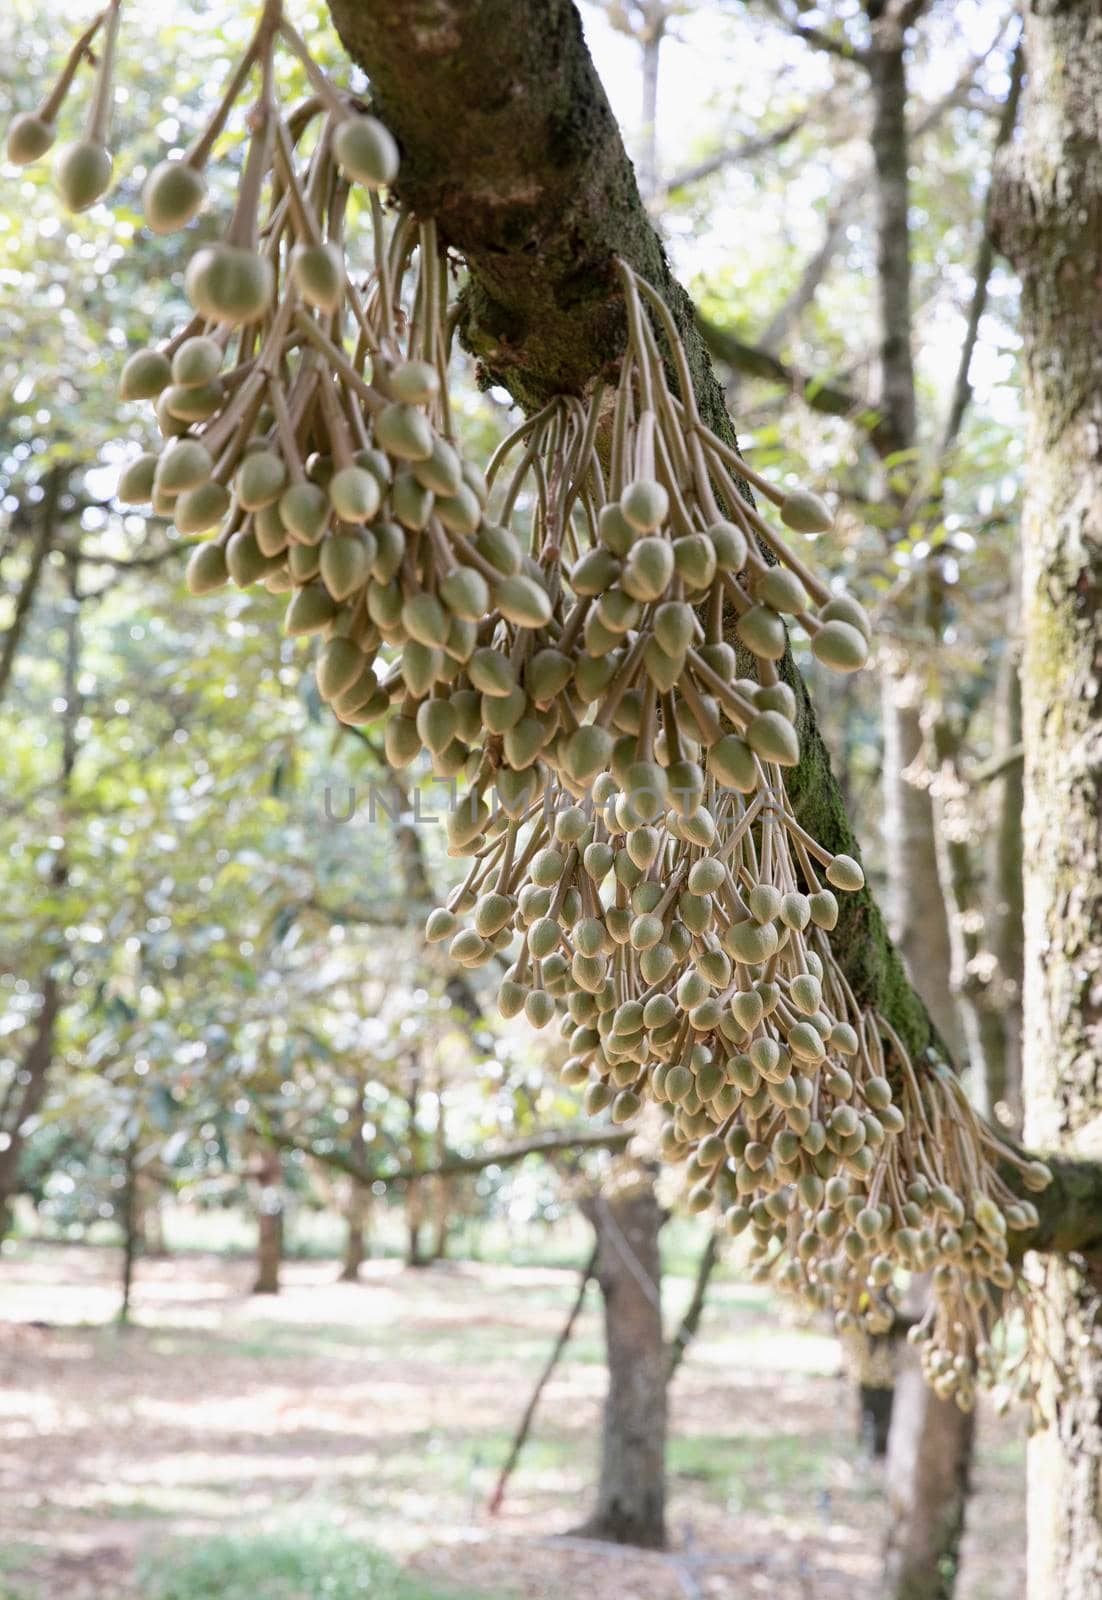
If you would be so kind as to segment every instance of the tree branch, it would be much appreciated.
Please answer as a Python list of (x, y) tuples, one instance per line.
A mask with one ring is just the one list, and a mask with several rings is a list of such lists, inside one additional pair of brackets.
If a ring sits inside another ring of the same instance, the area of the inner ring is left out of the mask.
[(866, 185), (862, 178), (850, 180), (828, 212), (823, 238), (818, 248), (806, 262), (794, 291), (773, 315), (761, 337), (761, 345), (770, 350), (776, 349), (805, 308), (812, 303), (819, 286), (824, 279), (846, 234), (847, 225), (857, 199)]
[(743, 374), (776, 382), (796, 394), (812, 409), (828, 415), (842, 418), (862, 428), (875, 449), (887, 452), (891, 436), (875, 409), (859, 396), (826, 380), (815, 378), (785, 363), (766, 348), (745, 342), (726, 329), (701, 316), (698, 325), (712, 356)]
[[(951, 399), (943, 429), (939, 457), (942, 463), (956, 441), (971, 395), (969, 376), (980, 323), (986, 307), (995, 249), (991, 228), (994, 181), (988, 185), (982, 213), (980, 238), (972, 273), (974, 289), (969, 309), (966, 331)], [(1000, 116), (992, 151), (992, 173), (1003, 148), (1009, 143), (1017, 117), (1024, 72), (1024, 58), (1020, 38), (1011, 63), (1009, 91)]]
[(1024, 746), (1020, 741), (1005, 751), (1000, 751), (988, 761), (972, 769), (964, 775), (964, 781), (971, 787), (977, 787), (988, 783), (998, 778), (1011, 768), (1020, 764), (1024, 759)]
[(728, 166), (742, 165), (786, 143), (807, 124), (811, 110), (806, 109), (770, 133), (748, 138), (736, 144), (729, 144), (676, 174), (661, 185), (649, 200), (651, 210), (679, 190), (701, 181)]
[(690, 1301), (675, 1333), (666, 1346), (666, 1383), (671, 1381), (682, 1361), (689, 1345), (697, 1334), (703, 1314), (710, 1280), (720, 1258), (722, 1234), (717, 1227), (710, 1234), (698, 1262)]
[[(78, 558), (83, 565), (108, 567), (121, 573), (132, 571), (154, 569), (174, 559), (189, 555), (197, 541), (190, 541), (167, 545), (162, 550), (144, 556), (126, 557), (116, 557), (88, 552), (75, 545), (60, 546), (64, 553)], [(106, 588), (101, 588), (96, 595), (106, 592)]]
[(333, 925), (371, 926), (376, 927), (408, 928), (411, 923), (407, 908), (393, 910), (389, 914), (384, 911), (366, 906), (351, 905), (331, 906), (310, 895), (296, 903), (296, 910), (304, 912), (311, 912)]
[[(828, 214), (822, 242), (806, 263), (795, 291), (774, 315), (758, 342), (768, 350), (775, 350), (800, 314), (811, 302), (819, 285), (824, 279), (846, 234), (846, 225), (869, 186), (870, 173), (862, 168), (846, 182), (835, 199)], [(938, 124), (949, 109), (960, 102), (973, 82), (976, 72), (994, 48), (1002, 34), (1001, 30), (988, 48), (972, 58), (951, 89), (925, 109), (909, 131), (912, 144)]]
[(631, 1131), (620, 1128), (580, 1130), (551, 1130), (511, 1144), (481, 1150), (469, 1156), (450, 1151), (443, 1161), (427, 1166), (412, 1164), (389, 1169), (364, 1167), (339, 1149), (321, 1150), (288, 1134), (272, 1130), (268, 1135), (279, 1148), (300, 1151), (365, 1185), (381, 1182), (389, 1184), (434, 1177), (451, 1177), (481, 1172), (492, 1166), (504, 1167), (517, 1164), (531, 1155), (553, 1156), (574, 1151), (597, 1149), (619, 1150), (625, 1147), (633, 1136)]
[[(438, 901), (430, 877), (421, 836), (413, 823), (403, 820), (410, 806), (410, 790), (401, 774), (388, 766), (384, 750), (362, 729), (353, 727), (349, 730), (371, 755), (383, 773), (395, 819), (394, 834), (406, 897), (407, 909), (423, 917)], [(446, 983), (447, 994), (454, 1004), (474, 1022), (482, 1018), (483, 1008), (473, 983), (457, 964), (453, 964)]]
[(780, 0), (766, 0), (766, 9), (791, 34), (817, 50), (853, 64), (868, 67), (869, 52), (854, 45), (845, 38), (830, 34), (791, 15), (785, 10)]

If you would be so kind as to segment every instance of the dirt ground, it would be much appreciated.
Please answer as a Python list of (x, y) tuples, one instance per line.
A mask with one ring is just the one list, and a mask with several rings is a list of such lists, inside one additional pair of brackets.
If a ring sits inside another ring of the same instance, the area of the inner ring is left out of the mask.
[[(0, 1600), (125, 1600), (137, 1594), (136, 1563), (171, 1540), (250, 1535), (291, 1525), (335, 1526), (386, 1551), (407, 1568), (484, 1600), (844, 1600), (879, 1600), (878, 1555), (885, 1515), (877, 1474), (853, 1444), (852, 1400), (834, 1340), (779, 1317), (760, 1290), (724, 1277), (714, 1287), (702, 1331), (676, 1378), (671, 1415), (670, 1555), (636, 1555), (563, 1536), (584, 1517), (592, 1491), (604, 1373), (597, 1296), (593, 1289), (573, 1344), (547, 1392), (501, 1515), (491, 1520), (484, 1509), (510, 1437), (575, 1288), (567, 1270), (459, 1264), (411, 1272), (387, 1261), (368, 1264), (359, 1285), (337, 1284), (332, 1262), (291, 1262), (279, 1297), (250, 1296), (251, 1263), (196, 1255), (141, 1263), (131, 1330), (115, 1332), (117, 1253), (106, 1249), (35, 1246), (0, 1257)], [(1021, 1425), (983, 1417), (959, 1600), (1020, 1600), (1024, 1551)], [(689, 1292), (686, 1280), (670, 1280), (665, 1291), (671, 1322)]]

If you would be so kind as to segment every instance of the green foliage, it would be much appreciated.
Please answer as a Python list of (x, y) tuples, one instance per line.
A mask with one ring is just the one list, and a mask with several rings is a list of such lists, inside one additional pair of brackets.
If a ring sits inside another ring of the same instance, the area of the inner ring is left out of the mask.
[(266, 1600), (392, 1600), (492, 1600), (487, 1596), (461, 1596), (400, 1572), (386, 1557), (336, 1529), (322, 1529), (312, 1531), (259, 1534), (249, 1537), (226, 1536), (198, 1543), (190, 1542), (158, 1555), (146, 1563), (140, 1575), (141, 1591), (148, 1600), (251, 1600), (262, 1594)]

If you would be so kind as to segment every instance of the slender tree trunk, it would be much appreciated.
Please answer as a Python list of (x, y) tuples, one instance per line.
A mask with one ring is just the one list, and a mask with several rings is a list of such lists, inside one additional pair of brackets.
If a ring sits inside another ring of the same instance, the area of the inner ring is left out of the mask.
[[(344, 1207), (345, 1239), (340, 1281), (356, 1282), (365, 1257), (365, 1226), (370, 1204), (369, 1193), (365, 1185), (350, 1178), (347, 1184), (347, 1196)], [(359, 1167), (366, 1167), (366, 1143), (363, 1132), (363, 1092), (361, 1084), (358, 1095), (354, 1124), (349, 1143), (349, 1156)]]
[(18, 1171), (29, 1122), (38, 1110), (45, 1092), (48, 1072), (52, 1058), (55, 1027), (61, 1008), (61, 989), (57, 977), (48, 972), (43, 981), (41, 1002), (33, 1033), (19, 1067), (10, 1080), (0, 1112), (0, 1215), (0, 1238), (11, 1224), (11, 1204), (18, 1188)]
[(424, 1179), (411, 1178), (406, 1185), (405, 1208), (407, 1241), (406, 1250), (406, 1265), (412, 1268), (418, 1268), (428, 1265), (421, 1246), (421, 1232), (424, 1220)]
[[(433, 1261), (447, 1259), (454, 1194), (453, 1180), (441, 1173), (432, 1182), (433, 1228), (430, 1256)], [(437, 1119), (433, 1137), (435, 1162), (439, 1167), (444, 1164), (447, 1153), (447, 1123), (443, 1084), (438, 1078), (436, 1086)]]
[(257, 1275), (252, 1292), (259, 1294), (275, 1294), (279, 1292), (283, 1244), (283, 1213), (282, 1158), (278, 1150), (266, 1145), (262, 1150), (260, 1173), (260, 1191), (258, 1199)]
[(911, 244), (909, 228), (908, 134), (906, 116), (908, 91), (903, 34), (897, 19), (898, 7), (889, 0), (867, 0), (872, 42), (869, 57), (873, 110), (871, 141), (874, 166), (877, 228), (877, 286), (879, 302), (880, 372), (880, 406), (897, 450), (907, 450), (915, 443), (917, 413), (912, 349), (911, 272)]
[(958, 1018), (963, 1064), (967, 1064), (969, 1096), (981, 1106), (986, 1104), (989, 1073), (984, 1051), (983, 1014), (983, 986), (977, 966), (983, 962), (983, 909), (977, 849), (970, 838), (966, 804), (967, 791), (959, 771), (963, 729), (941, 706), (932, 715), (928, 735), (933, 782), (933, 821), (940, 891), (945, 906), (951, 969), (951, 999)]
[(140, 1226), (140, 1212), (138, 1196), (138, 1175), (136, 1171), (137, 1148), (133, 1141), (126, 1149), (122, 1198), (122, 1221), (123, 1241), (121, 1299), (118, 1320), (121, 1327), (126, 1327), (129, 1322), (135, 1264), (141, 1247)]
[[(962, 735), (941, 706), (933, 717), (930, 736), (937, 773), (935, 816), (941, 886), (949, 913), (953, 992), (958, 1005), (973, 1099), (983, 1116), (998, 1115), (1004, 1126), (1017, 1128), (1021, 1119), (1006, 1101), (1007, 1064), (1020, 1029), (1021, 897), (1020, 768), (1008, 768), (1006, 784), (995, 790), (998, 809), (994, 828), (987, 830), (987, 848), (977, 851), (972, 840), (967, 791), (958, 769)], [(996, 172), (1001, 153), (1011, 141), (1018, 114), (1024, 70), (1024, 57), (1020, 38), (1011, 61), (1008, 90), (995, 132), (991, 174), (983, 206), (966, 328), (931, 482), (931, 511), (925, 515), (929, 525), (942, 505), (944, 475), (972, 396), (970, 376), (979, 330), (988, 301), (995, 251), (992, 223)], [(995, 753), (1020, 741), (1017, 665), (1019, 562), (1011, 559), (1006, 635), (995, 694)], [(932, 557), (928, 563), (927, 610), (931, 634), (940, 641), (944, 631), (945, 590), (943, 561)], [(985, 861), (982, 871), (977, 867), (977, 854)]]
[(144, 1257), (162, 1257), (168, 1254), (164, 1231), (161, 1206), (162, 1188), (156, 1177), (146, 1171), (135, 1174), (135, 1225), (138, 1253)]
[[(1028, 0), (1024, 42), (1029, 66), (1022, 139), (1004, 163), (998, 210), (999, 240), (1019, 271), (1027, 424), (1025, 505), (1023, 511), (1023, 658), (1025, 955), (1023, 1081), (1026, 1138), (1067, 1153), (1098, 1154), (1102, 1095), (1102, 478), (1102, 155), (1098, 109), (1102, 99), (1102, 11), (1097, 0)], [(1028, 1589), (1030, 1600), (1095, 1600), (1102, 1591), (1102, 1247), (1086, 1254), (1051, 1260), (1047, 1278), (1048, 1336), (1063, 1382), (1045, 1372), (1041, 1398), (1055, 1420), (1029, 1442)]]
[(892, 1426), (889, 1438), (887, 1481), (891, 1517), (884, 1566), (884, 1594), (895, 1600), (949, 1600), (954, 1591), (969, 1486), (968, 1481), (974, 1430), (974, 1415), (962, 1413), (953, 1402), (938, 1401), (923, 1378), (917, 1354), (905, 1341), (898, 1341)]
[(843, 1367), (854, 1386), (856, 1401), (855, 1425), (858, 1444), (872, 1461), (882, 1461), (887, 1455), (894, 1407), (896, 1336), (895, 1329), (884, 1335), (872, 1335), (857, 1328), (842, 1340)]
[(431, 1261), (446, 1260), (448, 1255), (452, 1222), (453, 1194), (453, 1182), (445, 1177), (436, 1177), (432, 1185), (432, 1233), (428, 1256)]
[[(992, 974), (984, 989), (981, 1022), (986, 1079), (983, 1111), (1017, 1134), (1021, 1130), (1022, 1004), (1024, 949), (1023, 912), (1023, 761), (1011, 761), (997, 780), (996, 822), (990, 833), (985, 863), (987, 947), (992, 963)], [(1020, 623), (1020, 579), (1016, 576), (1008, 606), (1007, 639), (996, 692), (994, 758), (1009, 756), (1022, 743), (1022, 720), (1019, 635)]]
[(362, 1186), (350, 1181), (344, 1214), (345, 1226), (345, 1238), (340, 1277), (340, 1281), (356, 1282), (367, 1253), (365, 1232), (369, 1206), (369, 1199)]
[(530, 1432), (540, 1398), (567, 1346), (584, 1303), (587, 1288), (596, 1268), (598, 1251), (596, 1246), (581, 1272), (576, 1294), (560, 1332), (529, 1399), (516, 1432), (508, 1455), (501, 1469), (487, 1508), (491, 1516), (499, 1514), (507, 1486)]
[[(884, 672), (884, 803), (891, 914), (910, 977), (950, 1049), (959, 1049), (961, 1032), (951, 990), (952, 950), (947, 909), (939, 878), (936, 821), (928, 786), (907, 781), (915, 764), (924, 762), (925, 737), (919, 698), (901, 672)], [(912, 450), (917, 442), (917, 409), (912, 348), (906, 60), (898, 7), (885, 0), (867, 0), (872, 44), (869, 59), (873, 104), (872, 142), (876, 182), (880, 332), (880, 404), (894, 451)], [(960, 1434), (952, 1402), (941, 1401), (926, 1386), (915, 1388), (903, 1366), (903, 1389), (895, 1398), (888, 1447), (896, 1521), (885, 1557), (884, 1600), (945, 1600), (951, 1594), (963, 1521), (963, 1496), (957, 1485), (966, 1485), (971, 1437)]]
[(948, 918), (939, 878), (935, 818), (928, 784), (921, 775), (925, 764), (925, 733), (922, 727), (919, 686), (898, 663), (888, 662), (883, 670), (883, 788), (884, 842), (889, 920), (892, 936), (904, 957), (909, 977), (925, 1001), (938, 1032), (952, 1048), (959, 1038), (960, 1029), (951, 991), (952, 962)]
[(667, 1343), (667, 1360), (666, 1371), (667, 1383), (671, 1380), (679, 1367), (689, 1346), (698, 1333), (706, 1303), (708, 1290), (714, 1271), (719, 1262), (723, 1235), (718, 1228), (712, 1231), (698, 1261), (690, 1301), (674, 1335)]
[[(425, 1213), (425, 1179), (412, 1175), (406, 1184), (405, 1207), (407, 1235), (406, 1264), (413, 1269), (428, 1264), (422, 1249), (421, 1236)], [(406, 1100), (407, 1104), (407, 1141), (411, 1155), (411, 1168), (416, 1169), (423, 1166), (423, 1139), (418, 1123), (421, 1081), (419, 1065), (413, 1062), (407, 1082)]]
[(644, 200), (650, 199), (658, 189), (658, 159), (657, 112), (661, 48), (667, 21), (666, 0), (646, 0), (641, 9), (640, 38), (642, 49), (642, 87), (640, 152), (637, 168), (637, 179), (640, 193)]
[[(888, 1496), (893, 1509), (893, 1523), (885, 1551), (884, 1600), (948, 1600), (953, 1591), (964, 1513), (973, 1429), (963, 1427), (954, 1401), (939, 1399), (922, 1380), (904, 1341), (893, 1340), (897, 1364), (890, 1408), (883, 1387), (869, 1390), (863, 1408), (863, 1431), (888, 1454)], [(950, 984), (952, 961), (949, 921), (940, 881), (935, 816), (928, 787), (907, 781), (907, 768), (923, 760), (924, 736), (919, 711), (905, 688), (886, 671), (884, 739), (885, 837), (890, 903), (896, 921), (893, 932), (905, 954), (909, 976), (928, 1004), (941, 1037), (955, 1041), (960, 1035)]]
[(581, 1531), (588, 1536), (655, 1549), (665, 1546), (665, 1453), (667, 1418), (667, 1358), (661, 1318), (659, 1232), (664, 1219), (650, 1178), (608, 1195), (600, 1194), (582, 1205), (595, 1230), (598, 1250), (596, 1274), (603, 1298), (609, 1382), (602, 1433), (601, 1467), (596, 1507)]

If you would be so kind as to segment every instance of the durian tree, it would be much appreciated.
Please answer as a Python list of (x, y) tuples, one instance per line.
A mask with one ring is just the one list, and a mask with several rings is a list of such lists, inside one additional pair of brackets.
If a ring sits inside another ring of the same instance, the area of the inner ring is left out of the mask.
[[(285, 626), (293, 637), (320, 636), (318, 691), (344, 725), (381, 728), (388, 761), (466, 781), (447, 828), (453, 852), (472, 861), (466, 879), (426, 928), (472, 971), (507, 957), (500, 1006), (569, 1039), (566, 1082), (586, 1087), (586, 1107), (627, 1123), (647, 1101), (662, 1110), (661, 1154), (686, 1174), (690, 1207), (722, 1206), (732, 1232), (749, 1232), (757, 1261), (847, 1327), (891, 1324), (899, 1269), (931, 1272), (934, 1297), (914, 1334), (936, 1392), (965, 1406), (1004, 1365), (994, 1331), (1025, 1249), (1076, 1255), (1097, 1244), (1102, 1171), (1090, 1158), (1022, 1152), (972, 1113), (925, 1006), (908, 982), (869, 889), (808, 696), (788, 650), (787, 627), (801, 627), (823, 666), (846, 673), (865, 664), (872, 630), (860, 602), (825, 583), (797, 543), (830, 525), (825, 501), (800, 485), (775, 486), (742, 456), (685, 292), (674, 282), (569, 3), (331, 3), (349, 59), (369, 75), (370, 105), (320, 69), (282, 6), (270, 0), (229, 78), (220, 110), (181, 156), (156, 166), (144, 187), (145, 220), (159, 234), (194, 224), (207, 198), (205, 172), (238, 99), (249, 101), (247, 154), (223, 237), (201, 219), (184, 281), (192, 315), (158, 348), (132, 353), (121, 372), (126, 397), (153, 401), (162, 442), (127, 465), (120, 496), (172, 517), (181, 536), (205, 535), (188, 563), (194, 593), (258, 584), (289, 597)], [(113, 0), (75, 47), (55, 89), (11, 126), (9, 157), (27, 163), (46, 155), (72, 81), (92, 78), (84, 132), (57, 156), (57, 187), (71, 210), (92, 207), (109, 186), (110, 86), (121, 12)], [(475, 357), (482, 382), (507, 389), (527, 417), (483, 465), (463, 458), (451, 416), (449, 368), (456, 340)], [(277, 53), (306, 73), (307, 97), (284, 106), (277, 94)], [(906, 27), (906, 7), (876, 7), (875, 21)]]
[[(1102, 237), (1102, 161), (1097, 110), (1102, 89), (1102, 18), (1096, 5), (1067, 1), (1025, 6), (1025, 46), (1030, 67), (1022, 138), (1001, 167), (996, 214), (997, 238), (1021, 275), (1023, 352), (1028, 413), (1026, 501), (1023, 518), (1023, 714), (1026, 758), (1024, 828), (1026, 975), (1024, 999), (1025, 1137), (1097, 1159), (1101, 1078), (1098, 1029), (1100, 915), (1098, 742), (1099, 586), (1102, 581), (1102, 479), (1098, 444), (1102, 387), (1102, 301), (1097, 280)], [(1047, 1370), (1053, 1426), (1033, 1436), (1029, 1456), (1029, 1593), (1083, 1600), (1102, 1586), (1102, 1506), (1098, 1470), (1102, 1445), (1102, 1218), (1096, 1210), (1093, 1236), (1048, 1263), (1048, 1286), (1061, 1384)]]

